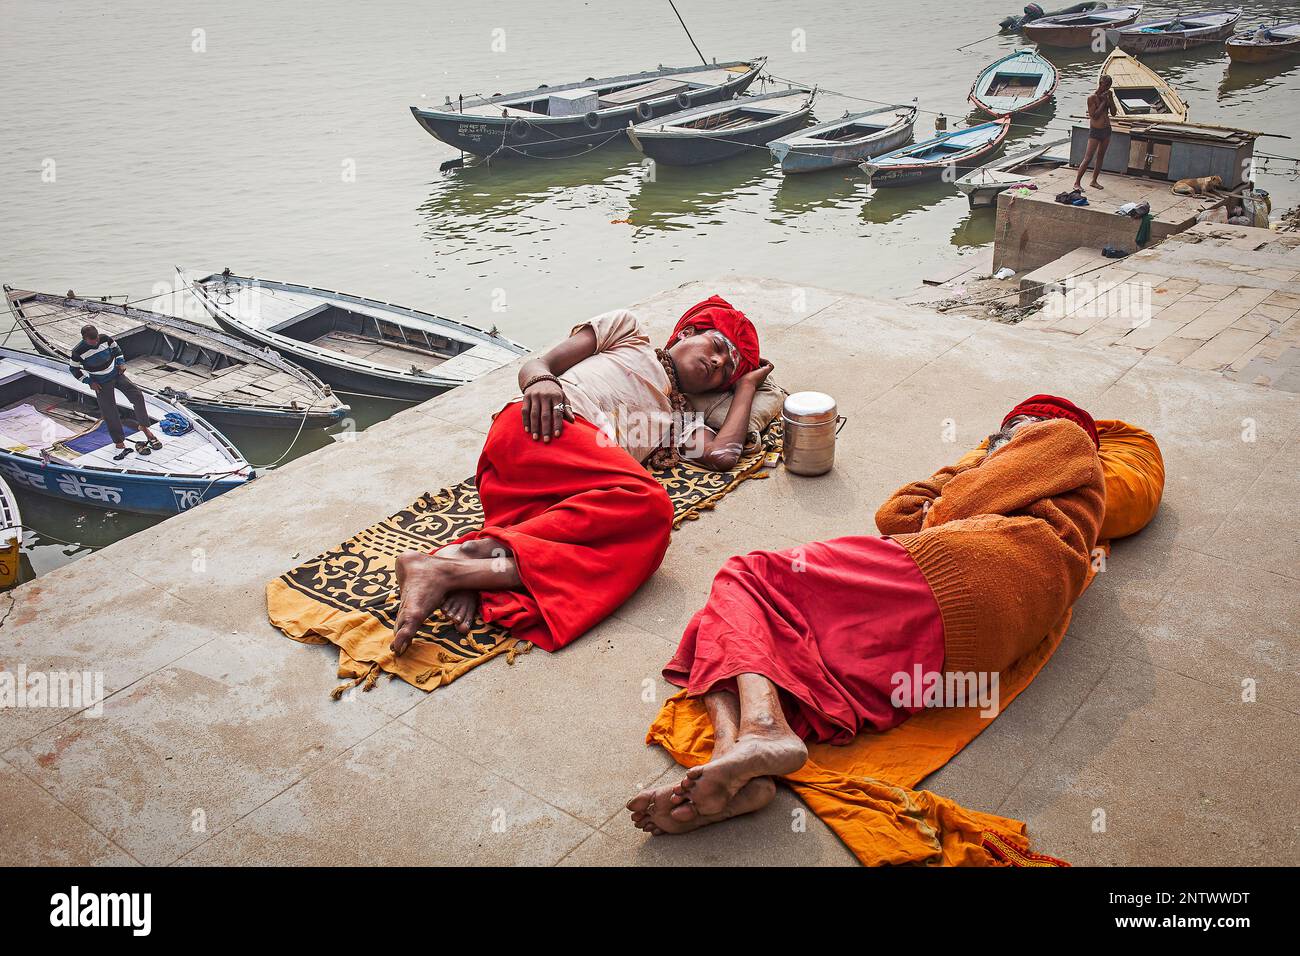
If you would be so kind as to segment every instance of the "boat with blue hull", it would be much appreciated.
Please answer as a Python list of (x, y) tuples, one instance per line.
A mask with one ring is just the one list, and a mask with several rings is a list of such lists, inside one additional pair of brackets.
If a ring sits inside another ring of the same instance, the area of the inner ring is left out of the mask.
[(868, 175), (873, 186), (891, 186), (908, 185), (942, 178), (947, 170), (956, 170), (977, 165), (979, 160), (996, 150), (1006, 137), (1011, 120), (1009, 116), (991, 122), (945, 132), (925, 141), (911, 145), (861, 163), (859, 168)]
[(0, 346), (0, 473), (16, 489), (58, 498), (75, 505), (166, 516), (182, 512), (251, 481), (254, 470), (229, 441), (201, 417), (155, 395), (144, 396), (152, 430), (163, 446), (149, 451), (127, 399), (117, 392), (119, 411), (126, 427), (129, 455), (119, 461), (90, 386), (78, 380), (57, 360)]
[(815, 91), (797, 88), (754, 95), (740, 96), (726, 102), (686, 110), (643, 124), (629, 125), (627, 135), (637, 149), (655, 162), (677, 166), (701, 165), (729, 158), (768, 144), (806, 126), (812, 113)]
[(916, 106), (888, 106), (864, 112), (847, 113), (838, 119), (816, 125), (768, 143), (768, 147), (784, 174), (797, 174), (851, 166), (871, 157), (897, 149), (911, 140), (917, 110)]
[(556, 86), (541, 85), (530, 90), (484, 97), (447, 99), (443, 110), (412, 106), (410, 110), (422, 129), (458, 150), (482, 157), (509, 155), (528, 157), (584, 153), (622, 136), (629, 123), (641, 122), (696, 106), (713, 103), (741, 94), (755, 81), (767, 60), (761, 58), (678, 68), (667, 68), (599, 79), (592, 78)]
[(1041, 107), (1051, 99), (1058, 85), (1059, 75), (1055, 66), (1035, 50), (1024, 48), (1004, 56), (981, 71), (974, 83), (968, 97), (973, 106), (990, 115), (997, 117), (1032, 111)]

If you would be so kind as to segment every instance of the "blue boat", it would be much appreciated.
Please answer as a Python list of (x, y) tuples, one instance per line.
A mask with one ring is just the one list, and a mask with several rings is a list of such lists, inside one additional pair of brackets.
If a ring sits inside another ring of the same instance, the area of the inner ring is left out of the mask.
[[(0, 473), (14, 488), (58, 498), (75, 505), (160, 515), (174, 515), (251, 481), (254, 470), (227, 439), (194, 413), (153, 394), (145, 397), (151, 428), (164, 447), (148, 452), (126, 397), (116, 394), (132, 454), (120, 461), (113, 460), (116, 450), (101, 418), (92, 388), (75, 378), (62, 362), (0, 346)], [(161, 427), (165, 417), (170, 427)]]
[(968, 96), (971, 103), (979, 110), (996, 117), (1032, 111), (1044, 105), (1054, 95), (1059, 79), (1057, 68), (1035, 50), (1026, 48), (1014, 51), (989, 65), (977, 77)]
[(910, 145), (859, 164), (859, 168), (869, 176), (873, 186), (890, 186), (903, 185), (943, 178), (945, 172), (978, 165), (977, 161), (997, 149), (1006, 137), (1010, 123), (1010, 117), (1003, 117), (992, 122), (942, 133), (928, 140)]

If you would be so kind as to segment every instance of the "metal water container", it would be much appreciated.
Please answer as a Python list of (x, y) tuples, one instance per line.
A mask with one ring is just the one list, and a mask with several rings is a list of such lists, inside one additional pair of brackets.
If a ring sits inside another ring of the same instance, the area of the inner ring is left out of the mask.
[(792, 393), (785, 400), (782, 414), (784, 430), (784, 458), (786, 469), (795, 474), (809, 476), (825, 474), (833, 468), (836, 437), (847, 419), (838, 415), (836, 402), (830, 395), (812, 391)]

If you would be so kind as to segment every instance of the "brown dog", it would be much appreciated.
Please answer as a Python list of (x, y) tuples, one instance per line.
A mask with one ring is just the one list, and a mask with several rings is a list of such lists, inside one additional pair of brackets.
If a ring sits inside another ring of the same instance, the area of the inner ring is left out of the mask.
[(1174, 184), (1171, 191), (1176, 194), (1204, 196), (1223, 188), (1223, 182), (1220, 176), (1213, 175), (1205, 177), (1181, 179)]

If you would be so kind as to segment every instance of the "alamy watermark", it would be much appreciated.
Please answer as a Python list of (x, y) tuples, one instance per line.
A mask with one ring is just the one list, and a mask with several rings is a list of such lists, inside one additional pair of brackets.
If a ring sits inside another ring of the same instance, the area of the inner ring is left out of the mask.
[(14, 671), (0, 669), (0, 708), (46, 708), (85, 711), (84, 716), (99, 717), (103, 714), (104, 681), (103, 672), (28, 671), (25, 664), (20, 663)]

